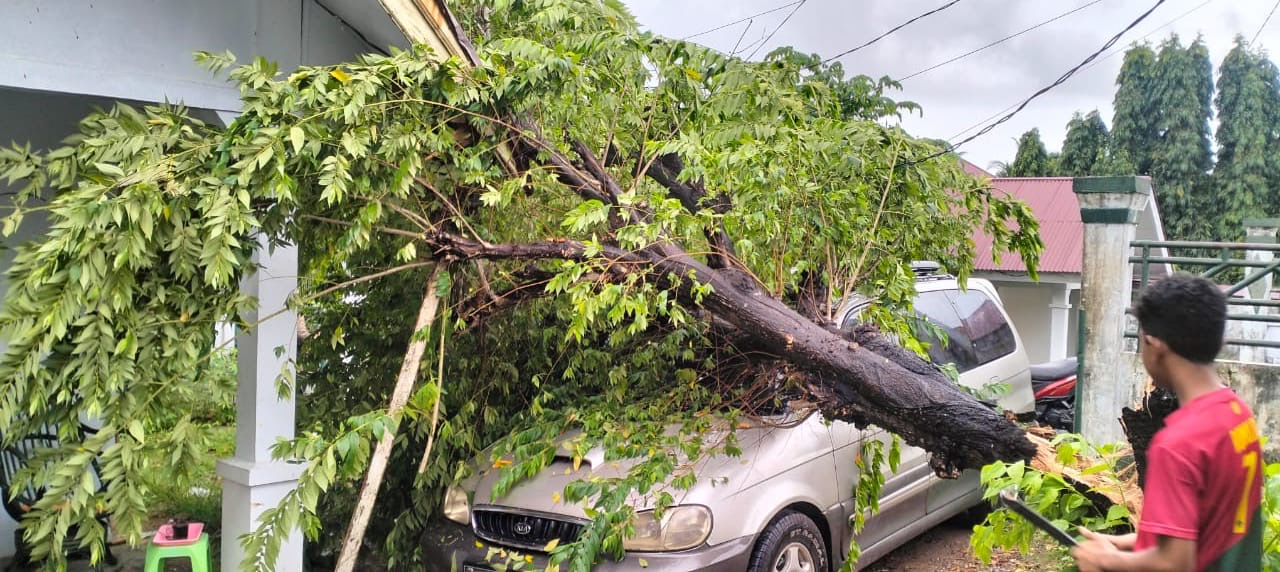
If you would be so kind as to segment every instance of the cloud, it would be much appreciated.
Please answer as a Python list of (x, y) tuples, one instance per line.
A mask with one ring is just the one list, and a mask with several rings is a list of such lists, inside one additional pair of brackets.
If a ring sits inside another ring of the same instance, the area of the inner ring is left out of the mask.
[[(947, 138), (1036, 92), (1076, 65), (1150, 6), (1154, 0), (1105, 0), (977, 54), (904, 82), (900, 97), (922, 104), (925, 116), (906, 119), (902, 124), (915, 135)], [(1098, 109), (1109, 122), (1116, 74), (1121, 64), (1123, 48), (1146, 35), (1154, 43), (1176, 31), (1186, 42), (1202, 34), (1216, 63), (1224, 57), (1237, 33), (1251, 38), (1273, 4), (1270, 0), (1168, 0), (1154, 14), (1122, 39), (1113, 53), (1033, 103), (1017, 117), (961, 149), (977, 164), (1012, 159), (1019, 133), (1038, 126), (1050, 150), (1059, 148), (1072, 112)], [(1047, 2), (1028, 0), (962, 0), (951, 8), (916, 22), (875, 45), (840, 59), (849, 73), (902, 77), (1014, 33), (1085, 4), (1090, 0)], [(915, 16), (945, 4), (943, 0), (808, 0), (755, 56), (759, 57), (781, 44), (830, 57), (862, 43)], [(628, 5), (644, 27), (671, 37), (687, 36), (788, 3), (784, 0), (627, 0)], [(743, 23), (693, 39), (728, 52), (741, 37), (743, 45), (761, 39), (777, 28), (791, 8), (760, 17), (750, 24)], [(1280, 14), (1259, 37), (1259, 44), (1280, 46)]]

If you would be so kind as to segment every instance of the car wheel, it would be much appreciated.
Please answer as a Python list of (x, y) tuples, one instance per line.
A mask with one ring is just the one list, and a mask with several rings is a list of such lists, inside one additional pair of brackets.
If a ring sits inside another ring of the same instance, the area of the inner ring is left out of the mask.
[(769, 524), (762, 533), (753, 552), (748, 570), (752, 572), (826, 572), (829, 568), (828, 556), (820, 530), (809, 517), (797, 512), (784, 511)]

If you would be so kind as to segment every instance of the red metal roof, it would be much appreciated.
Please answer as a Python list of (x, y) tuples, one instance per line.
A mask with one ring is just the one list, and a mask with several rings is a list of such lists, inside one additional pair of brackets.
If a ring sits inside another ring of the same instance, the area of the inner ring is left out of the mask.
[[(1082, 269), (1082, 252), (1083, 228), (1078, 201), (1072, 189), (1072, 177), (1053, 177), (1049, 178), (992, 178), (990, 182), (997, 192), (1022, 200), (1030, 206), (1040, 223), (1040, 235), (1045, 245), (1038, 267), (1039, 272), (1060, 273), (1080, 273)], [(972, 238), (976, 246), (975, 270), (1025, 272), (1027, 268), (1018, 254), (1006, 252), (1002, 253), (999, 265), (994, 261), (991, 238), (979, 229), (974, 231)]]

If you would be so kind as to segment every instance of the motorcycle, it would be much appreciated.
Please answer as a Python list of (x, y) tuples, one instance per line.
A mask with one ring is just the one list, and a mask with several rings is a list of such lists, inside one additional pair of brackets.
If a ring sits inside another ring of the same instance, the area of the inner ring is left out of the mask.
[(1067, 431), (1074, 431), (1075, 403), (1075, 389), (1077, 381), (1077, 357), (1072, 357), (1060, 360), (1031, 365), (1030, 370), (1035, 403), (1037, 421), (1058, 430)]

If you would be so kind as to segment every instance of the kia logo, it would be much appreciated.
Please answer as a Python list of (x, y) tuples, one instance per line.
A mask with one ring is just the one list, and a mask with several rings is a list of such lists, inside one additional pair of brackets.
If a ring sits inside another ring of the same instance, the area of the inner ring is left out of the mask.
[(532, 530), (532, 525), (527, 521), (522, 520), (515, 523), (514, 527), (514, 531), (518, 534), (522, 536), (530, 534)]

